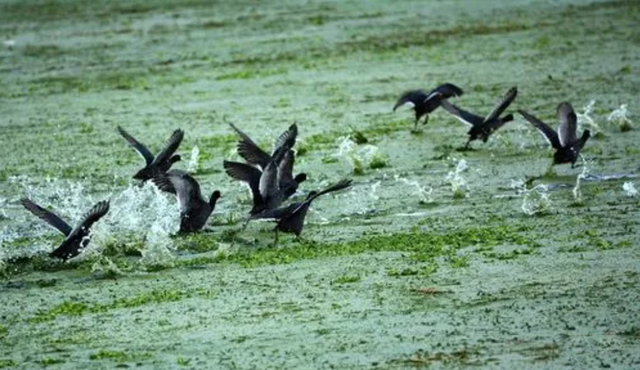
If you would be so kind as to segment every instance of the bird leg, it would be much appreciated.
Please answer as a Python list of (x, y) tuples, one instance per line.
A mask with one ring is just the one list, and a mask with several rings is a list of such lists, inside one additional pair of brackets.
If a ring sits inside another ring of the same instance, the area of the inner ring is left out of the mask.
[(275, 229), (274, 227), (275, 236), (273, 246), (274, 248), (277, 247), (279, 238), (279, 232), (277, 226)]

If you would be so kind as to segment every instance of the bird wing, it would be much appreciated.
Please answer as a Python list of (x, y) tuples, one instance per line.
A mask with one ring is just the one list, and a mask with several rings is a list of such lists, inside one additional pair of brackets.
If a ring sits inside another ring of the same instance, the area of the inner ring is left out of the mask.
[(264, 169), (268, 164), (271, 160), (271, 156), (263, 150), (247, 135), (233, 124), (229, 123), (232, 128), (240, 137), (237, 147), (238, 152), (241, 157), (251, 164), (257, 165)]
[(181, 212), (185, 212), (192, 203), (202, 200), (201, 190), (198, 182), (186, 172), (179, 170), (172, 170), (165, 173), (159, 173), (154, 176), (152, 180), (161, 190), (176, 194)]
[(413, 107), (423, 102), (428, 98), (424, 91), (420, 90), (414, 90), (408, 91), (403, 93), (398, 100), (393, 108), (393, 111), (397, 110), (400, 107), (406, 104), (410, 104)]
[(175, 153), (184, 137), (184, 131), (179, 129), (174, 131), (169, 139), (168, 139), (163, 148), (158, 154), (153, 161), (153, 163), (162, 163), (168, 160)]
[(477, 126), (482, 124), (484, 120), (483, 118), (460, 108), (455, 105), (450, 103), (446, 99), (441, 102), (442, 107), (457, 118), (460, 122), (473, 126)]
[(40, 218), (53, 227), (62, 233), (67, 236), (71, 233), (72, 227), (58, 216), (52, 212), (41, 207), (29, 199), (24, 197), (20, 202), (29, 211), (36, 216)]
[(567, 146), (572, 145), (578, 141), (577, 134), (576, 135), (577, 127), (577, 117), (571, 105), (567, 102), (564, 102), (558, 105), (557, 111), (557, 115), (560, 122), (558, 129), (558, 135), (560, 143), (563, 147)]
[(353, 181), (350, 179), (342, 179), (337, 183), (326, 188), (318, 192), (313, 195), (308, 197), (305, 201), (291, 213), (297, 212), (299, 208), (303, 206), (304, 204), (308, 204), (318, 197), (328, 193), (337, 191), (345, 189), (351, 186)]
[(428, 100), (437, 95), (441, 95), (443, 99), (447, 99), (451, 97), (455, 97), (463, 95), (463, 90), (457, 86), (450, 83), (446, 83), (439, 86), (432, 90), (429, 94), (423, 101)]
[(294, 123), (284, 132), (279, 136), (275, 143), (274, 148), (273, 154), (281, 148), (288, 150), (294, 147), (297, 138), (298, 132), (297, 124)]
[(263, 200), (270, 199), (278, 194), (280, 190), (280, 183), (278, 171), (278, 167), (275, 161), (272, 160), (267, 166), (262, 173), (259, 183), (259, 190)]
[(93, 224), (108, 213), (110, 206), (109, 201), (100, 201), (93, 206), (83, 217), (81, 221), (72, 232), (72, 234), (78, 232), (82, 230), (89, 230)]
[(500, 100), (494, 107), (484, 120), (485, 123), (494, 120), (500, 116), (504, 112), (517, 96), (517, 87), (512, 87), (506, 92)]
[(558, 135), (551, 127), (534, 116), (530, 114), (523, 110), (518, 110), (519, 113), (528, 121), (538, 129), (538, 130), (552, 146), (552, 147), (559, 150), (562, 146), (559, 140)]
[(154, 158), (153, 154), (150, 152), (148, 148), (138, 141), (122, 128), (123, 127), (118, 126), (117, 128), (119, 132), (125, 139), (128, 143), (131, 146), (142, 156), (148, 166), (150, 164), (153, 162)]
[(275, 220), (277, 221), (293, 213), (302, 203), (293, 203), (285, 207), (265, 210), (253, 215), (249, 218), (254, 219), (258, 219)]
[(260, 188), (259, 186), (262, 173), (259, 169), (249, 164), (229, 161), (224, 160), (223, 165), (226, 173), (231, 177), (237, 180), (247, 183), (251, 191), (254, 202), (254, 204), (262, 202), (262, 197), (260, 193)]

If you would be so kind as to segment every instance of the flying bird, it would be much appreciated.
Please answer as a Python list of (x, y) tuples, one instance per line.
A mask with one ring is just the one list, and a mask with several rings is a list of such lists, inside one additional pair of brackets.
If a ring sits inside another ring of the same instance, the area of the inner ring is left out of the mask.
[(267, 210), (251, 216), (251, 219), (267, 219), (276, 222), (275, 230), (275, 235), (274, 246), (278, 241), (278, 232), (293, 233), (299, 238), (303, 229), (305, 217), (311, 204), (314, 200), (322, 195), (348, 188), (352, 185), (352, 179), (343, 179), (337, 183), (326, 188), (320, 191), (313, 191), (308, 194), (305, 201), (291, 204), (282, 208)]
[(508, 122), (513, 121), (513, 115), (508, 113), (505, 117), (500, 117), (517, 96), (517, 87), (512, 87), (507, 91), (486, 117), (482, 117), (469, 112), (450, 103), (446, 100), (441, 101), (442, 107), (462, 122), (471, 126), (471, 128), (468, 132), (469, 138), (464, 148), (467, 149), (472, 141), (480, 139), (486, 143), (490, 135)]
[(179, 203), (181, 220), (179, 232), (184, 233), (188, 233), (198, 231), (202, 229), (215, 208), (217, 202), (221, 195), (220, 191), (216, 190), (213, 192), (208, 200), (203, 197), (199, 183), (190, 175), (183, 171), (174, 169), (164, 173), (157, 173), (152, 180), (160, 190), (175, 194)]
[(62, 233), (65, 237), (64, 241), (53, 251), (49, 255), (52, 257), (61, 259), (65, 261), (80, 254), (88, 244), (90, 240), (90, 229), (94, 223), (107, 214), (109, 210), (109, 201), (103, 201), (99, 202), (92, 207), (89, 212), (84, 215), (82, 219), (74, 229), (56, 214), (48, 210), (43, 208), (27, 198), (23, 198), (20, 203), (30, 212), (43, 220), (51, 226)]
[(584, 130), (580, 138), (577, 137), (577, 117), (570, 103), (564, 102), (558, 105), (557, 110), (557, 114), (560, 124), (556, 132), (551, 127), (534, 116), (523, 110), (518, 111), (523, 117), (538, 129), (551, 145), (555, 151), (553, 161), (553, 165), (569, 163), (574, 167), (580, 152), (586, 143), (590, 136), (590, 130)]
[(455, 85), (449, 83), (445, 83), (432, 90), (427, 94), (422, 90), (414, 90), (403, 93), (398, 100), (393, 108), (394, 113), (400, 106), (408, 105), (412, 107), (415, 113), (415, 118), (414, 131), (417, 127), (418, 123), (422, 116), (426, 116), (423, 124), (427, 123), (429, 119), (429, 114), (438, 108), (441, 104), (441, 102), (449, 98), (463, 95), (463, 90)]
[(119, 132), (132, 147), (142, 156), (145, 161), (145, 167), (138, 171), (133, 177), (135, 179), (145, 181), (153, 178), (156, 173), (163, 173), (169, 170), (174, 163), (181, 160), (180, 155), (174, 155), (184, 137), (184, 133), (181, 129), (175, 130), (162, 149), (155, 157), (148, 148), (138, 141), (121, 127), (119, 125), (117, 128)]

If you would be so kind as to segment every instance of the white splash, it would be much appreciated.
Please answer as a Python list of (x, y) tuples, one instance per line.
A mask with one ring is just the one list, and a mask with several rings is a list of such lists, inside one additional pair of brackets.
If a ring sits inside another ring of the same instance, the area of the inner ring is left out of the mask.
[(416, 195), (422, 203), (434, 203), (433, 194), (433, 188), (427, 185), (423, 186), (416, 180), (411, 180), (395, 175), (394, 177), (396, 181), (400, 181), (405, 184), (412, 188), (413, 190), (412, 194)]
[(371, 161), (378, 153), (378, 147), (370, 144), (360, 145), (357, 144), (347, 136), (341, 140), (335, 156), (339, 158), (346, 158), (350, 164), (354, 173), (361, 174), (364, 170), (365, 166), (368, 166)]
[(618, 125), (622, 125), (626, 124), (630, 125), (632, 123), (628, 116), (627, 104), (622, 104), (621, 106), (610, 113), (607, 118), (607, 121), (613, 123), (617, 123)]
[(551, 201), (549, 197), (548, 186), (540, 184), (528, 190), (524, 188), (524, 193), (523, 202), (521, 208), (523, 212), (527, 215), (531, 216), (545, 213), (549, 211), (551, 207)]
[(199, 162), (200, 160), (200, 151), (198, 146), (197, 145), (192, 148), (191, 153), (190, 159), (187, 167), (187, 171), (192, 173), (196, 173), (199, 170), (200, 166)]
[(112, 198), (110, 210), (106, 217), (92, 228), (92, 242), (84, 253), (88, 253), (91, 249), (100, 250), (114, 243), (118, 246), (143, 246), (140, 251), (143, 256), (140, 262), (145, 266), (148, 262), (158, 265), (172, 264), (173, 258), (170, 249), (172, 242), (170, 236), (179, 230), (179, 207), (173, 197), (164, 195), (151, 182), (146, 182), (141, 186), (131, 185), (119, 194)]
[(377, 181), (377, 182), (371, 185), (371, 190), (369, 193), (370, 197), (375, 201), (378, 201), (380, 198), (377, 194), (381, 181)]
[(588, 104), (584, 106), (582, 113), (575, 112), (578, 119), (578, 123), (584, 130), (585, 126), (593, 131), (597, 132), (602, 131), (595, 121), (591, 116), (593, 112), (596, 101), (592, 99)]
[(635, 186), (633, 182), (625, 182), (624, 184), (623, 182), (622, 188), (626, 195), (626, 196), (631, 197), (635, 197), (638, 195), (638, 191)]
[(450, 171), (447, 175), (445, 179), (451, 185), (451, 189), (455, 197), (460, 198), (467, 196), (467, 183), (461, 174), (469, 168), (465, 159), (460, 159), (456, 165), (455, 171)]
[(582, 202), (582, 195), (580, 187), (581, 186), (581, 182), (582, 180), (587, 178), (588, 176), (588, 165), (586, 160), (581, 154), (579, 155), (582, 161), (583, 165), (583, 167), (581, 173), (577, 175), (576, 179), (576, 183), (572, 191), (574, 198), (577, 202)]

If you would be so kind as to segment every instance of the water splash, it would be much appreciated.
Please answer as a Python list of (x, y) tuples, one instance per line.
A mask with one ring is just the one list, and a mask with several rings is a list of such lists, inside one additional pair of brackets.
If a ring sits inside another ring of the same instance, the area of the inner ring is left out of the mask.
[(621, 104), (620, 107), (611, 112), (607, 117), (607, 121), (611, 123), (617, 123), (620, 128), (624, 131), (627, 131), (631, 129), (632, 122), (628, 116), (627, 104)]
[(588, 164), (585, 158), (581, 154), (579, 155), (582, 161), (583, 165), (583, 167), (581, 173), (577, 175), (575, 185), (572, 191), (574, 198), (576, 202), (583, 202), (581, 190), (580, 188), (582, 180), (587, 178), (588, 176)]
[(511, 180), (511, 184), (510, 187), (516, 191), (516, 194), (523, 196), (523, 201), (520, 209), (527, 215), (530, 216), (547, 213), (551, 208), (552, 204), (549, 195), (550, 187), (546, 185), (542, 184), (537, 185), (530, 189), (527, 188), (525, 180)]
[(445, 179), (451, 185), (451, 189), (455, 198), (462, 198), (467, 197), (468, 188), (466, 180), (460, 175), (469, 168), (465, 159), (460, 159), (456, 165), (455, 171), (450, 171), (447, 175)]
[(377, 182), (371, 185), (371, 192), (370, 190), (369, 195), (374, 201), (378, 201), (380, 198), (377, 194), (380, 184), (381, 186), (381, 181), (377, 181)]
[(189, 162), (187, 166), (187, 171), (192, 173), (196, 173), (199, 170), (200, 166), (200, 151), (198, 146), (197, 145), (192, 148)]
[(540, 184), (530, 189), (524, 189), (524, 193), (523, 202), (521, 206), (522, 211), (527, 215), (531, 216), (536, 215), (544, 214), (548, 212), (551, 208), (552, 204), (549, 195), (549, 191), (547, 185)]
[(427, 185), (423, 186), (416, 180), (411, 180), (395, 175), (394, 178), (396, 181), (400, 181), (413, 189), (412, 193), (418, 197), (422, 203), (426, 204), (434, 202), (433, 195), (433, 188)]
[(578, 123), (582, 129), (588, 128), (595, 132), (599, 132), (602, 130), (592, 117), (593, 112), (596, 101), (592, 99), (588, 104), (584, 106), (582, 113), (575, 112), (578, 119)]
[(143, 256), (139, 263), (145, 266), (149, 263), (156, 265), (173, 264), (173, 256), (171, 252), (172, 241), (170, 236), (179, 230), (179, 208), (176, 201), (164, 195), (151, 183), (147, 182), (141, 186), (131, 185), (123, 191), (112, 198), (110, 211), (103, 222), (95, 223), (92, 234), (93, 240), (85, 252), (98, 251), (111, 245), (139, 249)]
[(352, 140), (347, 136), (341, 140), (337, 151), (334, 156), (340, 158), (346, 158), (352, 168), (352, 172), (355, 174), (364, 174), (364, 168), (369, 165), (374, 158), (378, 155), (378, 147), (370, 144), (363, 145), (359, 145)]
[(622, 188), (625, 193), (627, 197), (635, 197), (638, 195), (638, 191), (635, 186), (633, 182), (625, 182), (624, 184), (623, 182)]

